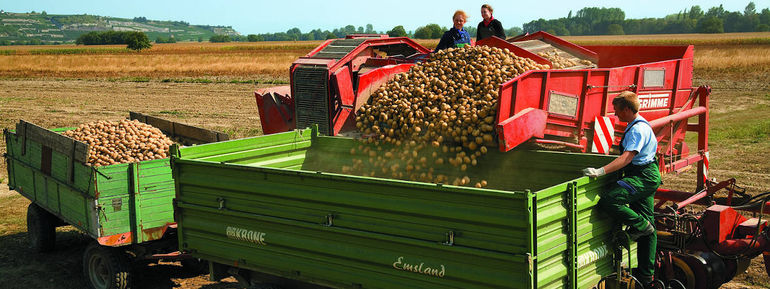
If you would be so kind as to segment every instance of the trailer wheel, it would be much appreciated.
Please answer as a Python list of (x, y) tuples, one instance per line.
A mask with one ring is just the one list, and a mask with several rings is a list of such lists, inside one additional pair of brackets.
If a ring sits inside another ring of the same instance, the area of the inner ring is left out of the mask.
[(109, 247), (102, 246), (96, 242), (92, 242), (85, 250), (83, 262), (84, 274), (86, 277), (90, 288), (97, 289), (126, 289), (130, 288), (131, 278), (132, 278), (131, 265), (125, 253), (118, 249)]
[(28, 206), (27, 215), (27, 230), (30, 247), (37, 252), (45, 252), (53, 250), (55, 247), (56, 236), (55, 231), (57, 223), (57, 217), (47, 211), (34, 203), (32, 203)]

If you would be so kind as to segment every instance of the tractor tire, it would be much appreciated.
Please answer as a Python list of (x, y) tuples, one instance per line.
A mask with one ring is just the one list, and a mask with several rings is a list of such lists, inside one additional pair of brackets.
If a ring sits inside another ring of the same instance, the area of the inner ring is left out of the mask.
[(100, 245), (96, 242), (92, 242), (85, 250), (83, 260), (83, 271), (90, 289), (126, 289), (130, 288), (133, 275), (130, 262), (127, 255), (119, 249)]
[(56, 236), (55, 231), (58, 222), (58, 218), (36, 204), (32, 203), (28, 206), (27, 215), (27, 228), (29, 244), (30, 248), (37, 252), (45, 252), (52, 251), (55, 247)]

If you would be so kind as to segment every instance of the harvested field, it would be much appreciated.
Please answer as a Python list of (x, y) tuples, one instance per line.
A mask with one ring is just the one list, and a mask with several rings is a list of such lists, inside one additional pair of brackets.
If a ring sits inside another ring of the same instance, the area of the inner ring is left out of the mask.
[[(321, 42), (284, 42), (279, 43), (188, 43), (155, 45), (152, 49), (138, 53), (126, 52), (122, 46), (94, 47), (70, 46), (0, 47), (0, 127), (11, 128), (20, 118), (47, 127), (65, 127), (98, 120), (119, 120), (127, 117), (130, 110), (228, 133), (235, 138), (261, 134), (253, 90), (270, 85), (261, 82), (287, 82), (289, 64)], [(713, 88), (711, 103), (711, 177), (719, 179), (734, 177), (753, 194), (770, 190), (770, 163), (765, 156), (770, 140), (770, 87), (767, 80), (770, 75), (770, 44), (754, 38), (768, 39), (769, 33), (600, 37), (569, 37), (574, 41), (587, 44), (625, 43), (630, 44), (669, 44), (696, 43), (695, 85), (708, 84)], [(83, 288), (81, 253), (90, 240), (70, 227), (59, 228), (56, 252), (46, 254), (33, 253), (26, 245), (26, 207), (30, 202), (8, 188), (5, 162), (0, 163), (0, 288)], [(239, 288), (231, 277), (222, 283), (208, 282), (205, 275), (185, 273), (177, 263), (162, 263), (158, 265), (143, 266), (137, 288)], [(754, 259), (748, 272), (721, 288), (770, 288), (770, 279), (764, 272), (762, 257)], [(677, 175), (666, 175), (664, 186), (671, 189), (693, 190), (695, 177), (693, 170)], [(427, 46), (436, 45), (436, 40), (420, 41)], [(0, 155), (5, 151), (4, 140), (0, 139)], [(72, 51), (94, 49), (84, 52)]]

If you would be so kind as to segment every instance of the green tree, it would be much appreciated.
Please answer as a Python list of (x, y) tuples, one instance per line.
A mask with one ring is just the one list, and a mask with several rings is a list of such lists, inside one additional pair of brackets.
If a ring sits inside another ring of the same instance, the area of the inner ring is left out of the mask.
[(215, 43), (230, 42), (231, 40), (230, 36), (226, 35), (218, 34), (217, 35), (213, 35), (209, 38), (209, 42)]
[(428, 39), (432, 38), (432, 31), (428, 28), (424, 26), (421, 26), (416, 29), (414, 33), (414, 38), (421, 39)]
[(376, 33), (376, 31), (374, 31), (373, 26), (372, 24), (366, 24), (366, 28), (365, 33), (370, 34)]
[(331, 32), (329, 32), (328, 34), (327, 32), (326, 39), (333, 39), (337, 38), (337, 35)]
[(403, 26), (401, 25), (397, 25), (399, 26), (396, 26), (391, 30), (387, 32), (388, 35), (392, 37), (406, 37), (407, 35), (407, 34)]
[(751, 16), (756, 14), (756, 6), (754, 2), (749, 2), (747, 6), (745, 7), (744, 12), (744, 16)]
[(698, 23), (697, 31), (700, 33), (724, 33), (724, 27), (723, 20), (713, 16), (712, 16), (701, 19)]
[(143, 49), (149, 49), (152, 45), (146, 34), (142, 32), (129, 32), (125, 35), (124, 39), (127, 45), (127, 48), (132, 50), (139, 51)]
[(523, 32), (522, 28), (518, 27), (513, 27), (506, 29), (505, 32), (508, 37), (512, 37), (517, 36), (523, 33)]
[(250, 42), (255, 42), (264, 41), (264, 38), (260, 35), (251, 34), (247, 35), (247, 40)]
[(713, 7), (708, 10), (705, 15), (706, 16), (718, 17), (719, 18), (723, 17), (726, 11), (724, 10), (723, 5), (719, 4), (721, 5), (717, 7)]
[(689, 12), (688, 17), (691, 19), (700, 19), (702, 16), (703, 18), (704, 13), (700, 6), (696, 5), (695, 5), (693, 6), (692, 6)]

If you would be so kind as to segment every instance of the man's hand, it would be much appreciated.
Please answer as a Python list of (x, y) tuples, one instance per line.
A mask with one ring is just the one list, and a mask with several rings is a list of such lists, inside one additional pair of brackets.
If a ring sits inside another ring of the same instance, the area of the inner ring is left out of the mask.
[(601, 176), (605, 175), (605, 171), (603, 167), (599, 168), (586, 168), (582, 171), (585, 176), (596, 178)]

